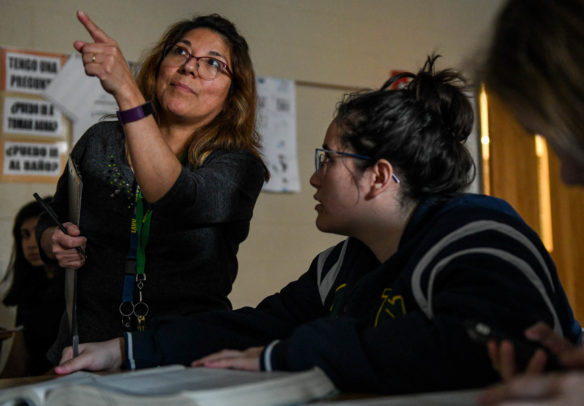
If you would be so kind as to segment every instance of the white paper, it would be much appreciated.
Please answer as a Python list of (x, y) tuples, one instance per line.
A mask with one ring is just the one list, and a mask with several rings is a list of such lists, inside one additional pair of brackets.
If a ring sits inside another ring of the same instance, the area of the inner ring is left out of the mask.
[(28, 98), (4, 97), (3, 134), (21, 134), (48, 137), (62, 137), (63, 133), (62, 122), (63, 120), (61, 112), (52, 104), (42, 100), (37, 100)]
[(42, 56), (31, 54), (11, 52), (6, 52), (5, 75), (6, 92), (15, 92), (31, 94), (41, 94), (49, 85), (59, 73), (60, 63), (60, 58), (56, 57)]
[(72, 54), (57, 77), (51, 83), (42, 95), (56, 105), (73, 123), (73, 146), (89, 127), (97, 122), (107, 114), (115, 114), (117, 105), (113, 97), (102, 88), (99, 79), (86, 75), (80, 54)]
[(98, 97), (102, 90), (98, 79), (94, 77), (88, 77), (85, 73), (82, 61), (81, 56), (77, 54), (73, 54), (62, 68), (61, 72), (52, 82), (43, 94), (43, 96), (58, 106), (71, 120), (75, 121), (79, 120), (80, 116), (89, 112), (94, 100)]
[(271, 174), (271, 178), (264, 186), (263, 190), (275, 192), (300, 192), (300, 186), (297, 150), (296, 115), (296, 99), (295, 82), (290, 80), (266, 77), (257, 77), (258, 105), (257, 129), (262, 138), (263, 150), (265, 162)]
[(66, 150), (66, 142), (50, 143), (39, 143), (6, 141), (4, 144), (4, 166), (3, 170), (4, 175), (41, 176), (53, 176), (57, 177), (62, 173), (63, 169), (61, 166), (61, 156)]
[(181, 405), (201, 405), (212, 406), (235, 405), (271, 406), (298, 405), (337, 393), (333, 384), (319, 368), (298, 372), (255, 372), (224, 369), (198, 368), (186, 368), (181, 365), (168, 366), (106, 375), (78, 372), (70, 376), (45, 382), (8, 389), (0, 392), (0, 402), (2, 406), (15, 404), (20, 399), (36, 405), (48, 404), (53, 405), (73, 404), (90, 405), (133, 405), (138, 406)]

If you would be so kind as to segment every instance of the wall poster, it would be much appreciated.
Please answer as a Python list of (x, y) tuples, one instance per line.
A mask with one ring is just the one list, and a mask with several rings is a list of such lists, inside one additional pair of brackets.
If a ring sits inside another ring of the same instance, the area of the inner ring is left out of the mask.
[(257, 77), (258, 107), (257, 129), (262, 139), (264, 159), (272, 177), (264, 186), (263, 191), (280, 192), (300, 192), (300, 186), (297, 151), (296, 116), (296, 95), (295, 82), (290, 80), (266, 77)]
[(70, 123), (55, 105), (47, 101), (42, 94), (59, 73), (67, 57), (63, 54), (8, 48), (0, 48), (0, 120), (1, 126), (0, 137), (1, 165), (0, 182), (55, 182), (63, 171), (68, 151), (68, 140), (70, 132)]

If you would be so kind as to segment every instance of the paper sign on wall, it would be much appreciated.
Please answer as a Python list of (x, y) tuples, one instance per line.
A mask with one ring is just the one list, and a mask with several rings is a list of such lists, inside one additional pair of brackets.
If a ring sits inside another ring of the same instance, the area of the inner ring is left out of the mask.
[(60, 175), (63, 170), (62, 164), (63, 158), (63, 154), (66, 153), (66, 142), (50, 143), (16, 142), (7, 140), (3, 142), (3, 172), (4, 176), (43, 176), (56, 177)]
[(48, 102), (39, 100), (23, 98), (5, 97), (4, 100), (3, 123), (3, 134), (20, 134), (51, 137), (62, 137), (62, 116), (59, 110), (52, 104)]
[(262, 138), (264, 160), (271, 174), (271, 178), (264, 186), (263, 190), (277, 192), (299, 192), (300, 188), (297, 151), (296, 116), (296, 99), (295, 82), (290, 80), (266, 77), (258, 77), (257, 81), (258, 101), (258, 120), (257, 129)]
[(50, 83), (59, 73), (61, 64), (61, 58), (28, 53), (6, 52), (5, 59), (5, 83), (4, 90), (8, 92), (15, 92), (31, 94), (40, 94), (47, 88)]
[(42, 97), (42, 93), (59, 74), (66, 57), (62, 54), (26, 50), (14, 48), (0, 48), (0, 118), (1, 166), (0, 181), (17, 182), (55, 182), (63, 171), (63, 163), (68, 150), (67, 138), (70, 127), (60, 110), (53, 104)]

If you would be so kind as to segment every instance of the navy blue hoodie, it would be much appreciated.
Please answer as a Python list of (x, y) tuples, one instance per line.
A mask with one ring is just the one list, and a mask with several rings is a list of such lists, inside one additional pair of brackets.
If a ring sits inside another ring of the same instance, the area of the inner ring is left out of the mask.
[(580, 340), (580, 327), (574, 319), (552, 261), (537, 235), (505, 201), (491, 197), (468, 194), (452, 199), (429, 199), (418, 206), (405, 230), (396, 253), (381, 265), (364, 243), (350, 238), (316, 256), (306, 273), (277, 293), (264, 299), (256, 308), (244, 308), (231, 312), (214, 312), (179, 318), (156, 319), (147, 332), (127, 334), (128, 360), (132, 368), (175, 363), (187, 364), (205, 355), (225, 348), (244, 349), (253, 346), (267, 346), (262, 353), (262, 369), (296, 371), (318, 366), (328, 375), (340, 390), (356, 392), (401, 393), (481, 387), (498, 379), (484, 347), (472, 341), (465, 331), (464, 322), (469, 319), (482, 321), (518, 335), (537, 321), (544, 321), (574, 343)]

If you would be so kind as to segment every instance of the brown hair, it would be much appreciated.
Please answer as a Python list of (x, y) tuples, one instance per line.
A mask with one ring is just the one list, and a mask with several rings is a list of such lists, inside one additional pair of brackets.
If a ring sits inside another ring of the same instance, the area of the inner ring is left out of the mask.
[(479, 72), (479, 80), (485, 83), (486, 88), (501, 98), (518, 117), (531, 117), (539, 122), (539, 128), (528, 129), (539, 131), (565, 153), (577, 162), (584, 162), (584, 123), (581, 116), (584, 109), (584, 51), (582, 47), (584, 40), (584, 0), (509, 0), (503, 8), (496, 21), (494, 36), (486, 57), (484, 65)]
[[(170, 26), (156, 45), (143, 58), (142, 67), (137, 77), (137, 83), (145, 98), (152, 101), (156, 110), (161, 108), (156, 96), (156, 82), (165, 50), (179, 40), (188, 32), (197, 28), (207, 28), (219, 34), (224, 39), (230, 50), (231, 56), (232, 83), (225, 103), (226, 107), (208, 124), (197, 130), (195, 140), (188, 148), (188, 158), (191, 165), (198, 168), (212, 152), (219, 149), (234, 150), (249, 150), (261, 160), (260, 147), (260, 137), (256, 130), (256, 89), (255, 76), (247, 42), (237, 31), (233, 23), (217, 14), (202, 16), (197, 16), (190, 20), (182, 20)], [(265, 166), (265, 179), (269, 180), (269, 172)]]

